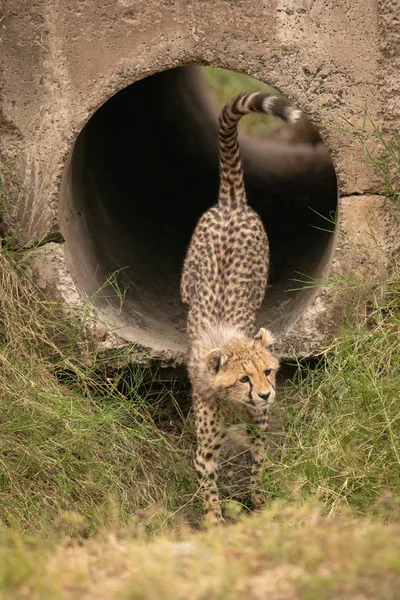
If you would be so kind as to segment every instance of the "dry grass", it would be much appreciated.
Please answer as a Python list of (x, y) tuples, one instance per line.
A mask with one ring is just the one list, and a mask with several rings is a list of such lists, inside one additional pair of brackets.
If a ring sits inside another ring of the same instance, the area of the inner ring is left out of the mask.
[(100, 535), (95, 539), (80, 543), (69, 540), (47, 548), (8, 532), (2, 532), (0, 550), (0, 588), (5, 598), (38, 600), (48, 598), (64, 600), (75, 599), (196, 600), (210, 598), (217, 600), (243, 599), (252, 600), (294, 600), (355, 599), (370, 598), (386, 600), (397, 599), (400, 586), (400, 529), (397, 523), (390, 527), (380, 522), (351, 520), (344, 516), (339, 520), (321, 517), (314, 507), (304, 506), (299, 510), (278, 505), (262, 514), (244, 519), (236, 525), (197, 534), (182, 530), (152, 541), (139, 526), (132, 525), (130, 532)]

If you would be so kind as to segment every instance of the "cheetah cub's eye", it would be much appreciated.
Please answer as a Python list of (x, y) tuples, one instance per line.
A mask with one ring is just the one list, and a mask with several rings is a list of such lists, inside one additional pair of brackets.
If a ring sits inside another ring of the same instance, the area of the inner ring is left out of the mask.
[(239, 382), (244, 383), (248, 383), (250, 380), (248, 376), (244, 375), (239, 378)]
[(266, 369), (265, 372), (266, 377), (267, 377), (271, 374), (272, 370), (273, 369)]

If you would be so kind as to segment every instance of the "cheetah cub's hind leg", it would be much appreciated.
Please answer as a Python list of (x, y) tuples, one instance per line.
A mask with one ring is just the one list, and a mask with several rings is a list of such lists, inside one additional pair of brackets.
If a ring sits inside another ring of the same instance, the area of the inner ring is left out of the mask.
[(221, 445), (226, 433), (225, 427), (220, 415), (214, 399), (203, 400), (193, 389), (192, 395), (196, 429), (197, 445), (196, 455), (194, 463), (198, 478), (200, 490), (200, 495), (203, 501), (206, 521), (210, 523), (214, 522), (219, 523), (224, 522), (222, 515), (219, 495), (217, 487), (218, 467), (218, 458)]

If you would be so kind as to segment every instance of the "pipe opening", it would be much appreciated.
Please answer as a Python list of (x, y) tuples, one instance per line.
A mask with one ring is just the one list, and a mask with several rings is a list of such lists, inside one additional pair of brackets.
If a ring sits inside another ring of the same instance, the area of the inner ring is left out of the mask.
[[(69, 267), (78, 287), (96, 303), (107, 317), (116, 323), (118, 333), (127, 340), (138, 341), (155, 349), (177, 351), (185, 348), (185, 327), (186, 311), (179, 298), (180, 273), (186, 249), (198, 218), (217, 199), (218, 181), (218, 165), (216, 120), (219, 111), (208, 90), (201, 67), (182, 67), (156, 74), (134, 83), (116, 94), (97, 110), (78, 136), (65, 169), (61, 190), (60, 219)], [(279, 334), (284, 332), (303, 311), (312, 294), (311, 290), (287, 291), (301, 275), (318, 278), (330, 255), (334, 225), (328, 223), (337, 208), (337, 184), (332, 162), (315, 129), (303, 124), (298, 130), (290, 130), (285, 127), (269, 134), (241, 134), (241, 146), (248, 200), (264, 220), (271, 247), (271, 274), (264, 304), (258, 315), (259, 322)]]

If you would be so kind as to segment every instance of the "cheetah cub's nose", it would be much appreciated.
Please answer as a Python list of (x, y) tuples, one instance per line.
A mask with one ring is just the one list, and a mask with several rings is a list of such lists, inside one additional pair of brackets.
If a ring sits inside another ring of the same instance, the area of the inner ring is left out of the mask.
[(268, 399), (270, 395), (270, 391), (266, 393), (260, 393), (259, 396), (261, 398), (264, 400), (268, 400)]

